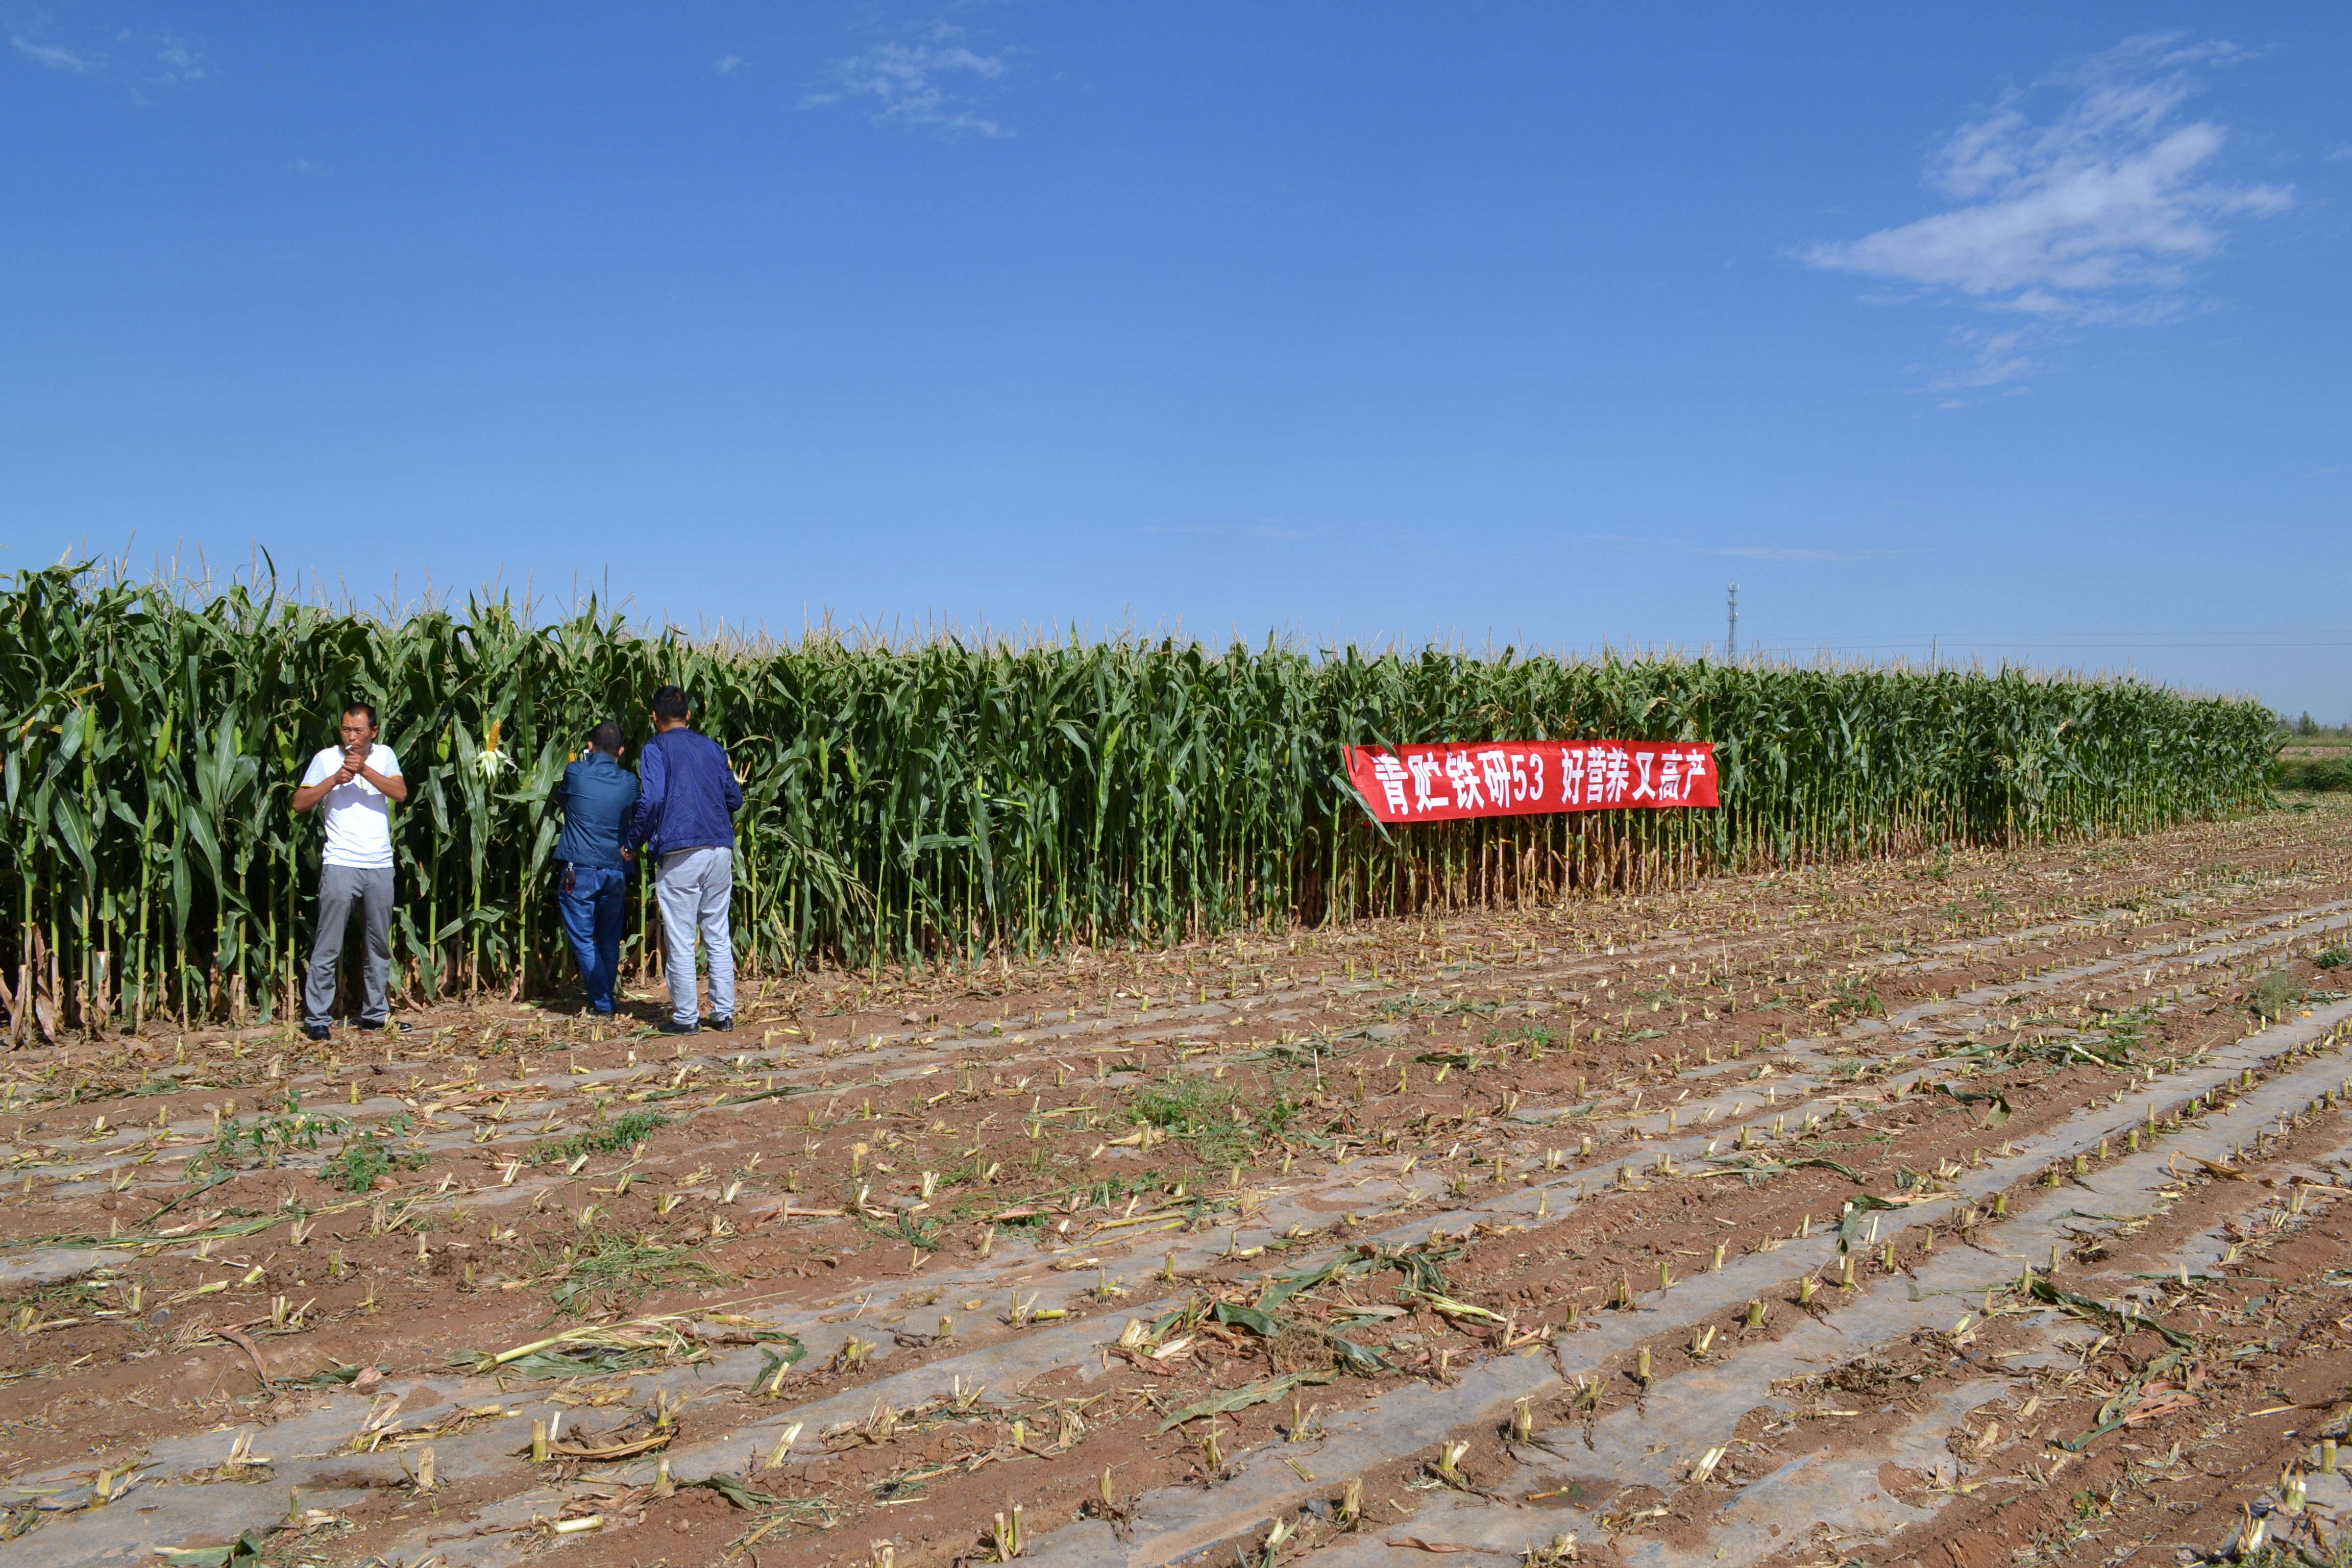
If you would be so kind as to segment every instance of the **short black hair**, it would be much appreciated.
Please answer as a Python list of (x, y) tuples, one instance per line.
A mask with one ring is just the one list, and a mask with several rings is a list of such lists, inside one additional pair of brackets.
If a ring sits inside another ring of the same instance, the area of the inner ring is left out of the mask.
[(689, 702), (687, 691), (676, 685), (665, 685), (657, 689), (652, 699), (651, 710), (656, 717), (667, 720), (684, 720), (689, 713)]
[(376, 709), (371, 703), (362, 700), (352, 700), (346, 703), (341, 710), (341, 717), (346, 717), (355, 713), (364, 714), (372, 729), (380, 728)]
[(623, 743), (623, 731), (618, 723), (609, 720), (595, 725), (589, 737), (593, 748), (608, 755), (617, 753)]

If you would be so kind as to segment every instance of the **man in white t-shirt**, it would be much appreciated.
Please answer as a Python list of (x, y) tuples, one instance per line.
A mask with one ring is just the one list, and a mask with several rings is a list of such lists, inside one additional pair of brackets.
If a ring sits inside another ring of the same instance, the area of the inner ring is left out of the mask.
[(316, 753), (290, 803), (298, 815), (325, 805), (326, 840), (319, 889), (318, 925), (305, 989), (305, 1025), (310, 1039), (328, 1039), (337, 987), (337, 967), (353, 903), (362, 907), (366, 938), (363, 997), (359, 1024), (364, 1028), (387, 1028), (394, 857), (390, 835), (391, 805), (408, 798), (398, 759), (390, 748), (376, 743), (377, 720), (373, 706), (360, 701), (347, 706), (341, 716), (341, 745)]

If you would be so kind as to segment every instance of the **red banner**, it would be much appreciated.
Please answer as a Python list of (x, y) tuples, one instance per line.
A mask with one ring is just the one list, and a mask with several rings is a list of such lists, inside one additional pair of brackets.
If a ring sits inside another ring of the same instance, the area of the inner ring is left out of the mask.
[(1596, 740), (1571, 742), (1414, 744), (1393, 748), (1345, 747), (1348, 774), (1373, 816), (1384, 824), (1592, 810), (1675, 808), (1719, 805), (1712, 743)]

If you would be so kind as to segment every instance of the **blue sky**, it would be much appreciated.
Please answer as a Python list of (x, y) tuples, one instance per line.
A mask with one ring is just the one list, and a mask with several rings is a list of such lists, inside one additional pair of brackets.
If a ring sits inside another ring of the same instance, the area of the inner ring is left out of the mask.
[(1489, 5), (211, 7), (0, 3), (0, 570), (48, 563), (73, 547), (243, 564), (254, 550), (362, 599), (499, 581), (563, 602), (579, 584), (684, 624), (1052, 626), (1555, 647), (1721, 645), (1726, 583), (1739, 582), (1744, 647), (1858, 658), (1969, 653), (2143, 673), (2352, 720), (2347, 351), (2352, 349), (2352, 12), (2324, 6), (1623, 7)]

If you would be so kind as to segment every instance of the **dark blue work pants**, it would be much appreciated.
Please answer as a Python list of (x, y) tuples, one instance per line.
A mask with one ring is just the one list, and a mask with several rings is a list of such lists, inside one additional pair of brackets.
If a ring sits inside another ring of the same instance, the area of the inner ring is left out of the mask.
[(558, 901), (561, 916), (580, 968), (591, 1009), (602, 1016), (614, 1013), (619, 950), (625, 906), (626, 876), (623, 868), (567, 866), (562, 877)]

